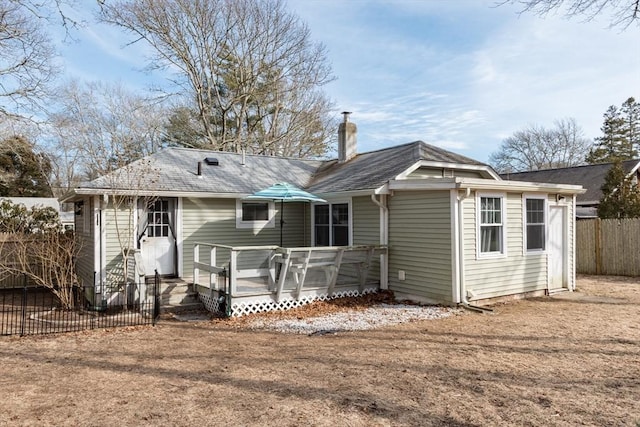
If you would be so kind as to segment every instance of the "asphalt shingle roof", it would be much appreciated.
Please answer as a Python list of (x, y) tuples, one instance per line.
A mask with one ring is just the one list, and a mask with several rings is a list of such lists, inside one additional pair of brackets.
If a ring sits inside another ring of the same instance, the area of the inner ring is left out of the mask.
[[(380, 187), (420, 160), (449, 163), (456, 163), (486, 166), (474, 160), (422, 142), (416, 142), (359, 154), (347, 162), (340, 163), (336, 160), (310, 160), (254, 155), (246, 155), (243, 166), (241, 154), (182, 148), (168, 148), (148, 156), (110, 174), (79, 186), (85, 189), (151, 189), (155, 191), (200, 192), (212, 193), (250, 194), (280, 182), (286, 182), (311, 192), (322, 193), (374, 189)], [(204, 158), (217, 158), (219, 166), (207, 165)], [(202, 161), (202, 178), (197, 175), (197, 163)]]
[(311, 192), (323, 193), (328, 192), (348, 191), (378, 188), (404, 171), (419, 160), (423, 160), (439, 162), (468, 164), (484, 166), (484, 164), (471, 159), (425, 143), (420, 141), (365, 153), (359, 154), (349, 161), (344, 163), (333, 160), (325, 162), (318, 171), (307, 190)]
[[(299, 187), (305, 187), (322, 162), (315, 160), (305, 160), (255, 155), (246, 155), (244, 166), (242, 162), (242, 154), (183, 148), (167, 148), (131, 164), (133, 179), (121, 169), (83, 185), (81, 187), (98, 189), (115, 187), (124, 189), (134, 184), (141, 188), (148, 188), (160, 191), (231, 193), (245, 193), (250, 194), (279, 182), (288, 182)], [(205, 164), (204, 158), (217, 158), (219, 166)], [(197, 176), (197, 163), (201, 162), (202, 177)], [(142, 184), (134, 180), (146, 174), (147, 178)]]
[[(583, 194), (577, 194), (577, 203), (599, 202), (602, 197), (601, 186), (603, 185), (605, 177), (613, 163), (602, 163), (604, 164), (587, 165), (563, 168), (503, 174), (500, 176), (505, 180), (563, 184), (582, 185), (587, 191)], [(640, 160), (629, 160), (621, 163), (628, 175), (640, 162)]]

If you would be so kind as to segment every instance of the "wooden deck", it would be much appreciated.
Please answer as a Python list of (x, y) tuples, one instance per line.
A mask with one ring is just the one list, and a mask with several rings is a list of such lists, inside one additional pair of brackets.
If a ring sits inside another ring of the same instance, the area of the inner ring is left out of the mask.
[(284, 248), (272, 246), (236, 247), (204, 243), (197, 243), (194, 249), (194, 283), (201, 299), (211, 311), (224, 311), (226, 315), (236, 316), (261, 311), (279, 310), (296, 307), (315, 300), (357, 295), (377, 291), (380, 286), (379, 276), (381, 259), (387, 255), (387, 247), (375, 246), (296, 248)]

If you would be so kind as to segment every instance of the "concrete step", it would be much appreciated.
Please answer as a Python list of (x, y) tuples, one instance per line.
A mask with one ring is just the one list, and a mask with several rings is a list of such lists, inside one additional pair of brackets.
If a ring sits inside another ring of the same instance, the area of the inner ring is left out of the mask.
[(160, 300), (161, 304), (169, 304), (173, 305), (180, 304), (187, 304), (192, 303), (198, 301), (197, 294), (193, 293), (178, 293), (176, 294), (169, 294), (161, 295)]
[(205, 310), (204, 306), (198, 299), (197, 294), (193, 288), (192, 284), (186, 282), (180, 279), (163, 279), (159, 285), (160, 297), (160, 311), (163, 313), (173, 313), (185, 311), (194, 311)]
[(160, 305), (160, 313), (164, 314), (165, 313), (170, 313), (193, 312), (198, 312), (209, 313), (201, 302), (196, 303), (175, 305)]

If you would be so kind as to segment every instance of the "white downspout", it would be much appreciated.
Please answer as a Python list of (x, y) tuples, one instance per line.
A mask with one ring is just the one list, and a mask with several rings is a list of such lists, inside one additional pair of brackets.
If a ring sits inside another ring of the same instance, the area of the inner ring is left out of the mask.
[[(389, 236), (388, 229), (388, 211), (386, 195), (380, 194), (380, 201), (376, 199), (375, 194), (371, 194), (371, 201), (380, 208), (380, 244), (388, 248), (388, 240)], [(380, 287), (383, 291), (388, 289), (388, 254), (380, 254)]]
[(458, 282), (457, 287), (460, 293), (459, 296), (460, 305), (467, 309), (480, 312), (493, 311), (493, 310), (483, 307), (476, 306), (469, 303), (466, 295), (464, 257), (464, 228), (463, 201), (469, 197), (471, 193), (471, 188), (467, 187), (463, 196), (458, 193), (457, 199), (458, 203), (458, 240), (458, 247), (459, 251), (458, 255), (459, 259), (459, 271), (457, 277)]

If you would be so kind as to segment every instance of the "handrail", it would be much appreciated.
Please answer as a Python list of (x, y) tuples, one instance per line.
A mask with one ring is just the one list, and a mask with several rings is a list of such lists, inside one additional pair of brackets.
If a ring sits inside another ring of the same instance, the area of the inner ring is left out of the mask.
[(194, 242), (193, 245), (201, 245), (211, 247), (215, 247), (224, 249), (235, 250), (258, 250), (262, 249), (267, 250), (267, 249), (274, 250), (280, 248), (276, 245), (254, 246), (232, 246), (212, 243), (200, 242)]
[[(227, 291), (229, 298), (237, 295), (237, 278), (266, 277), (268, 291), (272, 293), (277, 301), (281, 299), (285, 286), (285, 281), (294, 280), (295, 286), (294, 294), (296, 298), (301, 298), (308, 270), (315, 268), (324, 269), (326, 276), (329, 295), (333, 293), (336, 282), (341, 265), (355, 265), (359, 278), (358, 283), (360, 290), (364, 289), (366, 279), (374, 255), (381, 252), (386, 253), (388, 245), (329, 246), (325, 247), (282, 247), (273, 245), (257, 246), (233, 246), (202, 242), (195, 242), (194, 247), (193, 267), (194, 277), (194, 284), (198, 284), (201, 271), (209, 274), (209, 287), (212, 291), (217, 289), (217, 278), (226, 268), (228, 283)], [(237, 265), (241, 251), (270, 251), (268, 258), (268, 268), (261, 267), (249, 268), (246, 263), (241, 266)], [(200, 262), (201, 248), (209, 248), (210, 257), (208, 262)], [(218, 264), (219, 249), (224, 251), (224, 262)], [(346, 256), (352, 252), (358, 253), (358, 256)]]

